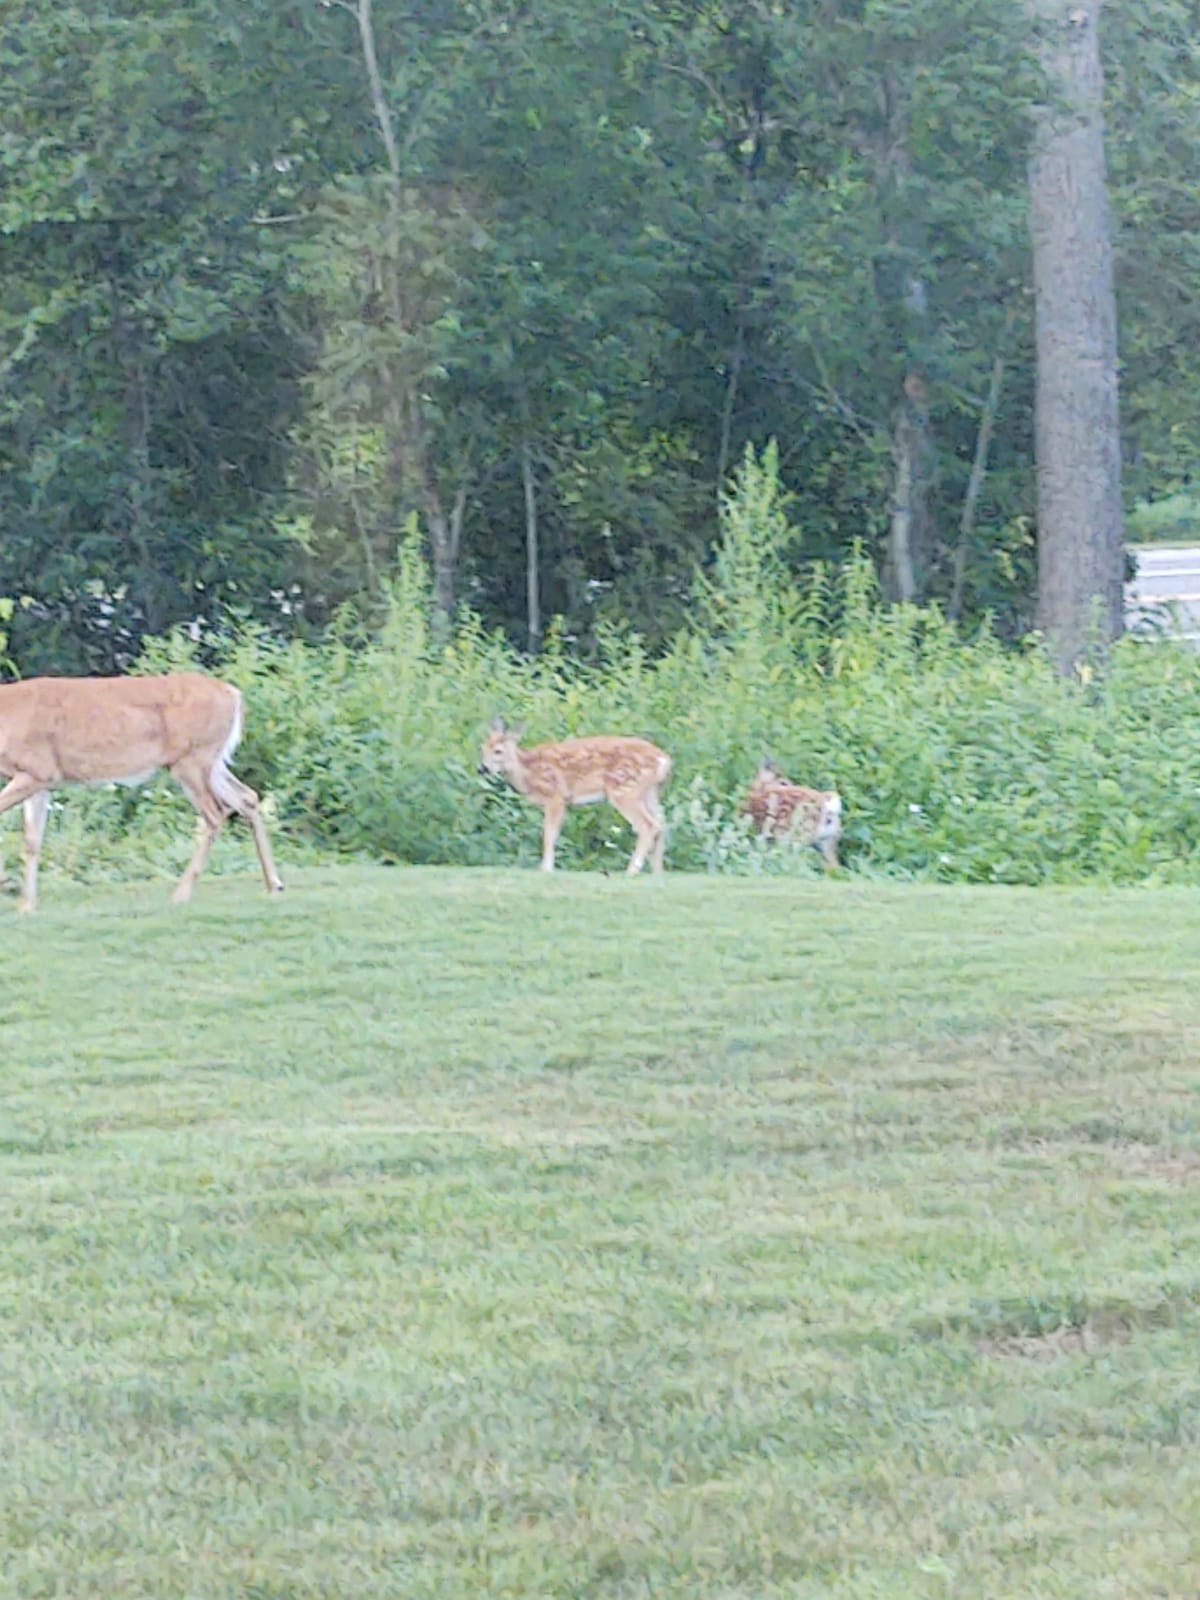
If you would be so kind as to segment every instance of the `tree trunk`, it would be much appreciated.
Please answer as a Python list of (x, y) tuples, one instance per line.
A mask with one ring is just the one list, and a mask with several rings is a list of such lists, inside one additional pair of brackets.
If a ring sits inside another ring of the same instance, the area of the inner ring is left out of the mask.
[(1061, 671), (1071, 671), (1093, 638), (1102, 647), (1119, 636), (1123, 625), (1123, 553), (1115, 295), (1105, 167), (1101, 64), (1098, 31), (1102, 0), (1031, 0), (1042, 63), (1047, 75), (1047, 103), (1037, 109), (1029, 174), (1037, 347), (1036, 430), (1038, 513), (1038, 620)]
[(455, 602), (455, 564), (450, 551), (450, 543), (445, 516), (440, 507), (429, 514), (433, 569), (434, 593), (434, 633), (444, 640), (451, 630)]
[(904, 385), (904, 397), (897, 411), (893, 437), (894, 480), (889, 530), (888, 556), (885, 574), (885, 591), (895, 600), (909, 604), (920, 599), (931, 554), (932, 532), (928, 501), (934, 455), (923, 382), (916, 373), (910, 373)]
[(536, 653), (540, 646), (541, 633), (539, 539), (536, 485), (530, 446), (527, 439), (522, 445), (522, 471), (526, 517), (526, 576), (528, 631), (528, 647), (531, 654)]
[(930, 501), (938, 461), (929, 410), (928, 375), (933, 365), (932, 331), (926, 283), (929, 255), (927, 237), (911, 192), (912, 179), (907, 92), (890, 68), (880, 78), (879, 90), (883, 119), (874, 139), (877, 187), (887, 248), (875, 259), (874, 278), (882, 316), (903, 367), (902, 395), (895, 413), (892, 440), (894, 473), (887, 556), (883, 577), (885, 590), (894, 601), (917, 602), (924, 596), (934, 555), (934, 532)]
[(961, 616), (966, 588), (967, 564), (974, 531), (976, 512), (986, 473), (988, 454), (998, 412), (1006, 362), (1006, 346), (1015, 318), (1011, 307), (1005, 318), (1001, 345), (994, 359), (988, 390), (981, 415), (972, 465), (961, 514), (958, 542), (954, 551), (952, 588), (946, 612), (950, 619), (957, 620)]
[(123, 496), (124, 526), (122, 530), (132, 550), (137, 569), (134, 590), (141, 605), (147, 633), (162, 633), (169, 621), (164, 598), (155, 579), (156, 563), (153, 547), (153, 490), (150, 447), (152, 422), (149, 374), (142, 332), (125, 308), (123, 288), (114, 271), (109, 277), (114, 369), (124, 375), (124, 398), (128, 460), (127, 487)]
[[(466, 486), (460, 486), (448, 511), (431, 453), (420, 382), (397, 359), (380, 371), (381, 386), (390, 396), (385, 412), (388, 435), (388, 452), (398, 506), (418, 497), (425, 510), (430, 542), (433, 572), (433, 624), (436, 635), (447, 637), (453, 625), (456, 602), (457, 576), (467, 498)], [(388, 234), (382, 275), (395, 332), (410, 332), (411, 312), (406, 304), (401, 263), (403, 250), (401, 205), (402, 159), (379, 62), (373, 19), (373, 0), (337, 0), (357, 19), (364, 68), (387, 165)]]
[(738, 308), (734, 345), (729, 364), (721, 422), (716, 476), (718, 503), (728, 490), (726, 479), (728, 472), (734, 414), (740, 377), (745, 355), (745, 326), (743, 310)]
[(431, 544), (434, 587), (434, 629), (439, 636), (447, 637), (453, 625), (456, 602), (457, 571), (467, 500), (467, 488), (461, 485), (456, 492), (452, 506), (447, 513), (442, 497), (433, 482), (426, 482), (425, 509)]

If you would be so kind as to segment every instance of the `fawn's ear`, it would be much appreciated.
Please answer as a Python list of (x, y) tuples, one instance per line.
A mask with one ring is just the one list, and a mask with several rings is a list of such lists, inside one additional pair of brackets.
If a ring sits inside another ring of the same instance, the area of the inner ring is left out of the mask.
[(494, 718), (491, 724), (491, 731), (497, 733), (502, 733), (506, 730), (503, 715), (497, 714)]
[(508, 730), (515, 739), (519, 741), (526, 731), (527, 723), (523, 721), (512, 727)]

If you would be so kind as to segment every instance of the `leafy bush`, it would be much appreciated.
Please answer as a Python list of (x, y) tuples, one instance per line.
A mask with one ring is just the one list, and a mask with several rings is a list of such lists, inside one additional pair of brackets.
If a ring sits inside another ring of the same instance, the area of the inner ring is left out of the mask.
[[(771, 455), (745, 457), (736, 489), (722, 508), (722, 543), (697, 590), (693, 624), (655, 659), (632, 632), (609, 627), (593, 661), (576, 660), (553, 629), (539, 658), (522, 658), (468, 616), (444, 647), (428, 634), (428, 579), (411, 528), (382, 633), (369, 638), (346, 616), (322, 645), (278, 645), (260, 631), (200, 644), (175, 636), (146, 650), (145, 671), (206, 659), (245, 689), (249, 714), (238, 769), (267, 795), (293, 852), (302, 848), (404, 862), (535, 863), (539, 852), (538, 814), (510, 790), (477, 774), (479, 740), (496, 711), (526, 722), (529, 741), (599, 730), (637, 732), (660, 742), (676, 760), (667, 802), (670, 866), (701, 871), (768, 872), (817, 870), (810, 853), (764, 846), (751, 838), (738, 810), (741, 792), (765, 748), (797, 781), (841, 790), (846, 804), (846, 862), (853, 869), (966, 882), (1195, 881), (1200, 875), (1200, 655), (1173, 643), (1122, 642), (1103, 682), (1060, 679), (1035, 642), (1015, 653), (985, 631), (967, 639), (936, 611), (882, 605), (867, 560), (858, 555), (837, 573), (818, 569), (802, 592), (786, 584), (782, 555), (793, 540)], [(181, 865), (190, 843), (186, 805), (159, 782), (139, 795), (102, 791), (66, 798), (48, 843), (60, 863), (90, 871)], [(633, 841), (625, 824), (609, 807), (572, 812), (563, 835), (562, 865), (623, 869)], [(246, 845), (218, 852), (217, 866), (251, 861)]]

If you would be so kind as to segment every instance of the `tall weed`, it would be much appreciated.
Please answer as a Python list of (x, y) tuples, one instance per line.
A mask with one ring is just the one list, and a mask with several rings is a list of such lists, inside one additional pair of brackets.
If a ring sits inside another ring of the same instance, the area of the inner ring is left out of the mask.
[[(515, 794), (477, 772), (479, 740), (495, 713), (526, 722), (530, 742), (597, 730), (639, 733), (662, 743), (676, 763), (667, 798), (670, 866), (703, 871), (768, 872), (816, 870), (810, 856), (753, 841), (739, 812), (740, 793), (765, 749), (799, 782), (840, 789), (845, 799), (847, 864), (854, 870), (970, 882), (1195, 881), (1200, 878), (1200, 655), (1173, 643), (1122, 642), (1102, 682), (1062, 680), (1035, 643), (1013, 652), (985, 631), (967, 639), (937, 612), (882, 604), (868, 560), (858, 554), (839, 571), (818, 570), (800, 590), (788, 581), (783, 556), (794, 543), (771, 452), (747, 456), (722, 512), (722, 540), (698, 586), (692, 624), (653, 659), (635, 634), (614, 626), (601, 633), (595, 659), (581, 662), (552, 628), (541, 656), (528, 660), (466, 615), (450, 642), (438, 644), (428, 631), (429, 579), (411, 526), (381, 631), (372, 636), (346, 615), (322, 644), (280, 644), (253, 629), (199, 646), (181, 637), (157, 641), (145, 653), (145, 671), (205, 661), (244, 688), (248, 722), (237, 768), (265, 794), (291, 850), (358, 854), (392, 862), (533, 863), (538, 858), (538, 815)], [(48, 843), (61, 866), (94, 872), (181, 866), (190, 842), (187, 807), (160, 781), (138, 795), (112, 790), (69, 795), (60, 806)], [(632, 842), (626, 825), (606, 806), (570, 814), (559, 855), (564, 866), (623, 868)], [(215, 865), (248, 866), (248, 846), (219, 849)]]

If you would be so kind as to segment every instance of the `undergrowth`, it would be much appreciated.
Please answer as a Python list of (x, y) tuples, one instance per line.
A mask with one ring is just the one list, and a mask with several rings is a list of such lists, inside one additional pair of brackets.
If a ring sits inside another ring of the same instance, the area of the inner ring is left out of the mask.
[[(598, 731), (641, 733), (672, 753), (676, 772), (665, 798), (670, 828), (669, 865), (680, 870), (775, 873), (817, 871), (811, 854), (758, 845), (738, 812), (740, 795), (764, 749), (798, 782), (841, 790), (846, 808), (845, 860), (853, 871), (971, 882), (1196, 881), (1200, 835), (1200, 654), (1170, 643), (1121, 642), (1102, 676), (1059, 677), (1035, 639), (1016, 651), (984, 629), (968, 638), (936, 610), (884, 605), (865, 556), (834, 570), (816, 568), (802, 589), (787, 580), (782, 554), (797, 536), (769, 452), (759, 459), (749, 452), (722, 513), (722, 543), (697, 587), (691, 622), (664, 653), (652, 657), (634, 632), (608, 627), (586, 661), (553, 628), (539, 657), (523, 657), (466, 612), (450, 642), (437, 644), (429, 629), (429, 579), (411, 529), (382, 631), (369, 637), (348, 614), (321, 644), (281, 643), (260, 632), (155, 641), (144, 653), (145, 671), (204, 663), (244, 688), (249, 712), (238, 769), (265, 793), (290, 849), (412, 863), (494, 864), (537, 860), (538, 817), (518, 796), (476, 773), (480, 737), (496, 711), (526, 722), (530, 742)], [(48, 847), (71, 870), (122, 873), (130, 863), (186, 858), (187, 810), (165, 780), (136, 795), (107, 790), (64, 797)], [(631, 843), (626, 825), (606, 806), (570, 816), (559, 857), (564, 866), (623, 868)]]

